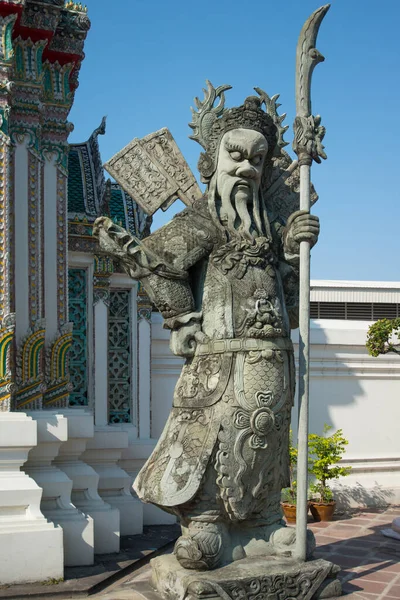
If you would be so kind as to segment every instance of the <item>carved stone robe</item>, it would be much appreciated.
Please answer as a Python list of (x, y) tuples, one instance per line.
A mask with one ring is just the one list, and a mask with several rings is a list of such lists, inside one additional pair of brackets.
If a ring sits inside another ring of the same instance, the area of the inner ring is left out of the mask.
[(285, 258), (282, 240), (283, 224), (271, 221), (269, 237), (260, 237), (251, 242), (240, 239), (228, 241), (222, 230), (213, 223), (204, 200), (192, 209), (186, 209), (165, 226), (144, 240), (145, 247), (159, 256), (163, 247), (162, 259), (185, 274), (178, 280), (153, 274), (141, 280), (147, 292), (164, 317), (166, 327), (173, 329), (192, 319), (201, 321), (201, 331), (206, 337), (197, 344), (194, 356), (186, 361), (175, 389), (172, 409), (164, 430), (155, 449), (136, 479), (135, 489), (142, 500), (167, 508), (185, 506), (202, 493), (207, 472), (212, 471), (219, 501), (227, 517), (233, 521), (260, 519), (264, 522), (274, 522), (280, 515), (280, 490), (288, 485), (288, 442), (290, 415), (294, 393), (294, 365), (289, 326), (297, 326), (298, 271)]

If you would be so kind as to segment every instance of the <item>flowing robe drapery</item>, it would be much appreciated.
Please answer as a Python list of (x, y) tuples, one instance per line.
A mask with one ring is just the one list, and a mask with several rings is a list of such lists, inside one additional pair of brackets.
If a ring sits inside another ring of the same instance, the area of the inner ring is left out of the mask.
[(288, 486), (288, 441), (295, 377), (290, 328), (297, 325), (297, 290), (298, 274), (296, 258), (285, 256), (282, 238), (283, 224), (277, 221), (269, 224), (270, 233), (250, 241), (236, 237), (229, 240), (209, 216), (206, 203), (202, 202), (192, 209), (185, 210), (143, 242), (146, 248), (184, 275), (173, 279), (153, 273), (141, 279), (146, 291), (165, 319), (165, 326), (174, 329), (193, 321), (201, 324), (202, 336), (198, 338), (194, 356), (187, 359), (175, 388), (171, 413), (156, 447), (136, 479), (134, 487), (141, 499), (166, 508), (187, 506), (205, 493), (204, 482), (212, 471), (218, 503), (232, 522), (253, 519), (268, 523), (276, 521), (280, 514), (279, 504), (281, 488)]

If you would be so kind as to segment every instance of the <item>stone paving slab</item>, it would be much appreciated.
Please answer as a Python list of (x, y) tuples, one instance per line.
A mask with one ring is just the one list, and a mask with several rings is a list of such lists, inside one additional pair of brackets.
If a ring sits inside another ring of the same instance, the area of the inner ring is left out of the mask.
[(339, 565), (343, 569), (339, 575), (342, 582), (346, 600), (400, 600), (400, 542), (386, 537), (381, 534), (381, 530), (390, 526), (393, 519), (400, 514), (400, 507), (392, 507), (388, 509), (372, 509), (356, 511), (349, 515), (338, 515), (332, 523), (309, 523), (309, 527), (313, 530), (317, 541), (316, 557), (323, 557)]
[[(344, 588), (344, 600), (400, 600), (400, 541), (391, 540), (380, 533), (381, 529), (389, 526), (395, 517), (400, 515), (400, 507), (392, 507), (388, 509), (373, 509), (354, 511), (350, 514), (338, 514), (332, 523), (314, 523), (310, 517), (309, 526), (315, 533), (317, 541), (316, 557), (332, 561), (343, 568), (339, 576)], [(146, 600), (137, 590), (132, 590), (132, 584), (149, 579), (151, 566), (147, 566), (112, 586), (97, 596), (95, 600)]]
[[(317, 541), (316, 558), (323, 558), (340, 565), (342, 570), (339, 576), (343, 584), (346, 600), (400, 600), (400, 542), (383, 536), (380, 531), (391, 524), (392, 520), (400, 514), (400, 506), (387, 509), (364, 510), (354, 511), (350, 514), (338, 514), (332, 523), (314, 523), (310, 516), (309, 526), (315, 533)], [(47, 600), (82, 597), (90, 595), (97, 600), (145, 600), (141, 594), (132, 590), (132, 582), (147, 581), (150, 574), (149, 558), (153, 556), (151, 549), (157, 545), (153, 536), (171, 536), (158, 545), (159, 552), (171, 551), (168, 546), (168, 540), (179, 535), (178, 526), (147, 528), (147, 545), (137, 552), (142, 554), (126, 570), (110, 571), (100, 582), (101, 589), (97, 588), (95, 582), (78, 592), (78, 577), (56, 586), (46, 586), (46, 591), (39, 596), (40, 586), (11, 586), (8, 590), (0, 589), (0, 600), (7, 598), (15, 600), (19, 598), (31, 598)], [(25, 588), (25, 592), (16, 596), (16, 589)], [(70, 587), (62, 588), (66, 583)], [(175, 530), (173, 537), (171, 527)], [(141, 536), (133, 536), (137, 539)]]

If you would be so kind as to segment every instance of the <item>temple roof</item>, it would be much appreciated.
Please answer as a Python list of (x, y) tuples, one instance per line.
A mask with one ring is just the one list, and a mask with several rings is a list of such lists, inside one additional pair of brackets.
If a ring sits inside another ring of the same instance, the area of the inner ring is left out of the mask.
[(100, 215), (110, 216), (116, 223), (120, 224), (138, 237), (147, 235), (151, 220), (130, 196), (117, 184), (105, 179), (98, 140), (98, 135), (105, 135), (106, 119), (103, 117), (101, 124), (94, 131), (86, 142), (70, 145), (68, 164), (69, 173), (68, 178), (68, 210), (70, 222), (85, 221), (91, 223)]

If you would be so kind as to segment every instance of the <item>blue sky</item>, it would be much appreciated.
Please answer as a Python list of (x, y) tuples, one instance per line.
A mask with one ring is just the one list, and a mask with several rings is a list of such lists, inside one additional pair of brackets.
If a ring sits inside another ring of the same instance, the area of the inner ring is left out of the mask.
[[(159, 0), (87, 0), (92, 27), (87, 38), (79, 86), (70, 118), (76, 126), (69, 141), (84, 141), (100, 122), (103, 115), (107, 115), (107, 134), (100, 139), (103, 161), (108, 159), (135, 137), (141, 137), (162, 127), (169, 127), (195, 175), (200, 146), (189, 139), (190, 108), (194, 96), (201, 95), (206, 77), (216, 86), (227, 82), (234, 87), (227, 94), (226, 106), (237, 106), (258, 85), (270, 94), (281, 93), (282, 111), (287, 113), (287, 141), (292, 142), (292, 125), (295, 114), (294, 85), (296, 43), (304, 20), (323, 3), (313, 0), (266, 0), (256, 3), (233, 0), (172, 0), (168, 2)], [(317, 46), (327, 59), (314, 72), (312, 92), (313, 112), (321, 114), (327, 133), (324, 141), (329, 160), (313, 167), (312, 178), (320, 198), (314, 209), (321, 219), (321, 237), (312, 254), (312, 278), (400, 281), (399, 259), (400, 188), (397, 178), (400, 168), (400, 44), (399, 40), (400, 0), (333, 0), (331, 8), (321, 26)], [(165, 223), (179, 207), (178, 201), (167, 213), (154, 216), (155, 226)]]

